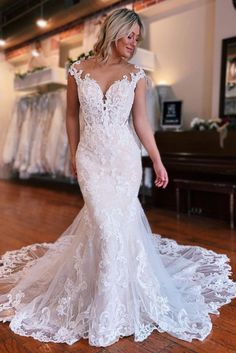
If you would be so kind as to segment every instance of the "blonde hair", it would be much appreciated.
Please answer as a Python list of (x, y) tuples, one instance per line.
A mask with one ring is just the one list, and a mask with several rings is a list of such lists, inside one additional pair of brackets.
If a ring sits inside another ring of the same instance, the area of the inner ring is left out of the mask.
[[(144, 30), (145, 32), (144, 26), (138, 14), (131, 10), (124, 8), (120, 9), (114, 10), (111, 14), (107, 16), (102, 25), (98, 37), (98, 39), (93, 48), (95, 55), (101, 58), (101, 62), (106, 62), (108, 58), (111, 53), (111, 46), (113, 41), (117, 46), (117, 40), (129, 34), (133, 25), (138, 24), (140, 28), (140, 40), (142, 40), (144, 36)], [(133, 54), (134, 56), (135, 50)]]

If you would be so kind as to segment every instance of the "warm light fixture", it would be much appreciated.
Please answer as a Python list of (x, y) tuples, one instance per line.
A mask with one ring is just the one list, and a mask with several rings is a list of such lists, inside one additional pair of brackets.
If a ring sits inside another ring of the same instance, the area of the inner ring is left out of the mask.
[(41, 10), (40, 18), (36, 21), (37, 26), (41, 28), (43, 28), (47, 27), (48, 22), (44, 19), (43, 10), (43, 3), (42, 3), (40, 8)]
[(0, 39), (0, 46), (5, 46), (6, 42), (4, 39)]
[(35, 49), (33, 51), (32, 49), (32, 53), (31, 51), (33, 57), (38, 57), (39, 56), (39, 52)]
[(44, 19), (42, 18), (41, 18), (37, 20), (36, 23), (38, 27), (43, 28), (47, 27), (48, 22)]
[(168, 86), (168, 83), (165, 81), (159, 81), (157, 85), (158, 86)]
[(0, 46), (5, 46), (6, 42), (3, 38), (3, 31), (1, 26), (0, 29)]

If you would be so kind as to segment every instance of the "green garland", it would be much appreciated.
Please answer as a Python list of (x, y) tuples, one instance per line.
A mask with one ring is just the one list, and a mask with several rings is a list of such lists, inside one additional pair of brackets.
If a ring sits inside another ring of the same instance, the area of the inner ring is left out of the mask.
[[(15, 77), (18, 78), (23, 79), (29, 75), (35, 72), (40, 71), (46, 68), (47, 68), (47, 66), (43, 66), (41, 67), (37, 67), (31, 70), (28, 70), (24, 73), (15, 73)], [(94, 56), (94, 51), (92, 50), (90, 50), (87, 54), (85, 53), (80, 54), (77, 58), (78, 59), (74, 60), (70, 58), (67, 59), (69, 66), (75, 62), (79, 60), (84, 60), (93, 56)]]
[(93, 54), (95, 54), (93, 50), (90, 50), (87, 54), (85, 53), (80, 54), (77, 58), (78, 59), (74, 60), (70, 58), (67, 59), (67, 61), (69, 64), (69, 66), (75, 62), (79, 60), (84, 60), (89, 58), (93, 56), (95, 55)]
[(46, 68), (47, 68), (47, 66), (43, 66), (41, 67), (37, 67), (31, 70), (29, 70), (22, 74), (20, 73), (15, 73), (15, 77), (22, 79), (23, 79), (27, 76), (35, 72), (40, 71)]

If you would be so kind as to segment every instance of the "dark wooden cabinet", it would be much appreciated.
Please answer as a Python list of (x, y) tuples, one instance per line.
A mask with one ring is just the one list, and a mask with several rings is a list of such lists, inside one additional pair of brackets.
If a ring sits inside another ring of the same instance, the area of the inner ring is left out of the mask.
[[(236, 130), (229, 130), (222, 149), (220, 146), (219, 133), (216, 131), (201, 131), (192, 130), (188, 131), (159, 131), (155, 133), (155, 138), (164, 163), (168, 173), (170, 181), (166, 189), (160, 189), (153, 187), (149, 202), (154, 206), (175, 210), (176, 205), (175, 190), (173, 179), (178, 178), (213, 181), (236, 182)], [(192, 194), (192, 202), (195, 208), (202, 208), (202, 215), (224, 219), (228, 219), (228, 198), (224, 195), (217, 195), (199, 191)], [(147, 157), (143, 157), (143, 166), (152, 166), (151, 160)], [(181, 208), (187, 211), (187, 197), (183, 197)]]

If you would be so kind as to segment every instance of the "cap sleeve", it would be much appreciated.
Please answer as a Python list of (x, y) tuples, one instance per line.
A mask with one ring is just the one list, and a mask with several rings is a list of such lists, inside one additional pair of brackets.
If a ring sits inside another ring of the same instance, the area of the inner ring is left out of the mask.
[(68, 72), (68, 74), (69, 74), (74, 77), (77, 83), (78, 83), (78, 79), (79, 79), (81, 74), (83, 70), (79, 68), (79, 64), (82, 62), (79, 60), (76, 61), (70, 65)]
[(137, 65), (135, 65), (135, 69), (139, 69), (137, 70), (139, 71), (135, 72), (136, 84), (139, 80), (139, 79), (147, 77), (146, 76), (146, 75), (144, 71), (141, 66)]
[(144, 70), (143, 70), (141, 66), (135, 65), (135, 68), (139, 70), (133, 75), (135, 76), (134, 81), (135, 81), (134, 83), (136, 88), (136, 86), (139, 80), (143, 78), (145, 79), (146, 89), (148, 90), (152, 88), (153, 86), (153, 82), (151, 78), (147, 75), (146, 74)]

